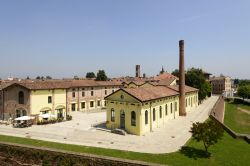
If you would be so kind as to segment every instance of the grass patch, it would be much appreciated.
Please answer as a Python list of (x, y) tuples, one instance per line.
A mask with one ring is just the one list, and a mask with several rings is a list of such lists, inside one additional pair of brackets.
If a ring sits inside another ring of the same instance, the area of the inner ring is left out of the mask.
[(227, 126), (233, 130), (238, 133), (245, 134), (250, 134), (250, 115), (245, 112), (240, 111), (239, 109), (244, 109), (245, 111), (249, 111), (250, 114), (250, 107), (250, 106), (239, 103), (231, 102), (226, 102), (225, 113), (224, 122)]
[(74, 145), (64, 144), (45, 141), (34, 140), (34, 139), (16, 137), (0, 135), (0, 141), (13, 143), (17, 143), (26, 145), (30, 145), (40, 147), (44, 147), (57, 149), (70, 151), (75, 152), (87, 153), (99, 155), (129, 159), (133, 160), (137, 160), (155, 163), (173, 165), (220, 165), (245, 165), (249, 163), (250, 149), (250, 145), (244, 141), (240, 140), (236, 140), (231, 137), (226, 133), (225, 133), (222, 139), (215, 145), (210, 147), (209, 151), (211, 155), (208, 159), (205, 155), (204, 150), (202, 143), (198, 143), (191, 139), (185, 146), (182, 150), (174, 153), (164, 154), (154, 154), (140, 153), (124, 151), (107, 149)]

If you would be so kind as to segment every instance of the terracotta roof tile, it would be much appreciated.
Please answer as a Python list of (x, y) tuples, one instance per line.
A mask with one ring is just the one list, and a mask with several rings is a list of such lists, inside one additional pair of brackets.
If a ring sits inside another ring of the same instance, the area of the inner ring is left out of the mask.
[(157, 99), (163, 98), (169, 96), (174, 96), (179, 94), (178, 92), (167, 87), (159, 86), (155, 87), (149, 87), (131, 88), (127, 88), (121, 89), (126, 92), (143, 102), (152, 100)]
[[(194, 92), (194, 91), (198, 91), (198, 89), (185, 85), (185, 93)], [(179, 92), (179, 85), (176, 85), (172, 86), (167, 86), (170, 88), (178, 92)]]

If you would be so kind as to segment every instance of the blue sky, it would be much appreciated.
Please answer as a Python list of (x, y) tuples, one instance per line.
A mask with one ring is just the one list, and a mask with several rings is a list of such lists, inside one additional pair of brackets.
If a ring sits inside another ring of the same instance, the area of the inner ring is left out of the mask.
[(222, 74), (240, 78), (250, 78), (250, 41), (250, 0), (213, 0), (209, 1), (203, 0), (89, 0), (0, 0), (0, 77), (5, 78), (10, 75), (17, 77), (34, 77), (38, 75), (49, 75), (56, 78), (79, 76), (85, 76), (86, 72), (104, 69), (109, 77), (128, 75), (133, 76), (135, 72), (135, 64), (141, 64), (141, 72), (153, 76), (159, 72), (162, 65), (169, 73), (178, 67), (178, 41), (181, 39), (185, 40), (185, 48), (186, 68), (198, 67), (216, 75)]

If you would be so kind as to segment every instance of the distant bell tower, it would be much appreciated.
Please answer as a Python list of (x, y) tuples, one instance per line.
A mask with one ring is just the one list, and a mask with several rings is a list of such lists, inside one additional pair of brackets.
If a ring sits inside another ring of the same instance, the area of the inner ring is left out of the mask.
[(139, 78), (140, 78), (140, 65), (136, 65), (136, 77)]
[(162, 67), (162, 71), (161, 69), (160, 74), (164, 74), (165, 72), (163, 65)]

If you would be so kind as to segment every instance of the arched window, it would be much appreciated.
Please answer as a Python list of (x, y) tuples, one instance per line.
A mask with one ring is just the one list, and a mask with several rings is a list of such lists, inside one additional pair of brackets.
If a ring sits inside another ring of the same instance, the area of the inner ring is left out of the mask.
[(177, 111), (177, 102), (175, 102), (175, 111)]
[(132, 111), (131, 114), (131, 126), (136, 126), (136, 115), (135, 111)]
[(170, 108), (171, 114), (173, 110), (173, 107), (172, 102)]
[(155, 108), (153, 108), (153, 121), (155, 121), (155, 116), (156, 118), (155, 113)]
[(168, 113), (168, 105), (166, 103), (165, 108), (165, 114), (167, 117)]
[(160, 111), (159, 109), (160, 113), (160, 118), (162, 118), (162, 107), (160, 105)]
[(21, 90), (18, 95), (19, 100), (19, 104), (24, 104), (24, 94)]
[(111, 121), (114, 122), (115, 120), (115, 112), (113, 108), (111, 110)]
[(148, 111), (146, 109), (145, 114), (145, 124), (148, 124)]

